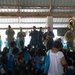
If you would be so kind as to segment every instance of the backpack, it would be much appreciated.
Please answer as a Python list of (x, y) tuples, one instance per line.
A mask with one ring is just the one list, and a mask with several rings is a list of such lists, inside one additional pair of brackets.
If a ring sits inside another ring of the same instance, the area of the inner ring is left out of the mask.
[(49, 50), (47, 55), (46, 56), (44, 64), (44, 74), (47, 74), (48, 72), (49, 67), (50, 63), (50, 50)]

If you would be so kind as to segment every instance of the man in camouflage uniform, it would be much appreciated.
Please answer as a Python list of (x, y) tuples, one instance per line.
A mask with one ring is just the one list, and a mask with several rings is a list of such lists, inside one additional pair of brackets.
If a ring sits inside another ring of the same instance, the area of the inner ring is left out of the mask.
[(15, 32), (14, 31), (9, 24), (8, 28), (5, 33), (6, 33), (7, 37), (8, 45), (10, 48), (10, 42), (13, 41), (14, 41), (14, 36)]
[(22, 31), (22, 27), (20, 27), (20, 32), (18, 32), (17, 36), (18, 42), (19, 40), (19, 45), (20, 47), (24, 47), (25, 39), (26, 33)]

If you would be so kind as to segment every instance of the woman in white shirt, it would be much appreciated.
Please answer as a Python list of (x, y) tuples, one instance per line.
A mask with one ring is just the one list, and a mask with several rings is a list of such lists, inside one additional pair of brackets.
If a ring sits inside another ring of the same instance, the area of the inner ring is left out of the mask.
[(48, 73), (48, 75), (63, 75), (64, 73), (63, 67), (64, 69), (64, 67), (62, 66), (67, 65), (64, 55), (61, 51), (59, 51), (63, 46), (61, 42), (59, 41), (55, 41), (53, 47), (51, 51), (50, 49), (50, 63)]

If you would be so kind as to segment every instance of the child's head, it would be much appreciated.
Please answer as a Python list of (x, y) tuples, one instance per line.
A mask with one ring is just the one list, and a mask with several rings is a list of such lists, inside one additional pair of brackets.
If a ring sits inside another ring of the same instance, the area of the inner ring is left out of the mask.
[(4, 47), (2, 52), (2, 56), (7, 56), (9, 51), (10, 50), (6, 47)]
[(10, 43), (10, 47), (14, 48), (15, 46), (16, 48), (16, 42), (15, 41), (11, 41)]
[(12, 53), (14, 56), (18, 56), (19, 52), (19, 49), (16, 47), (15, 47), (12, 52)]
[(59, 50), (63, 48), (63, 46), (62, 42), (61, 42), (57, 40), (55, 41), (54, 42), (53, 47), (58, 49)]

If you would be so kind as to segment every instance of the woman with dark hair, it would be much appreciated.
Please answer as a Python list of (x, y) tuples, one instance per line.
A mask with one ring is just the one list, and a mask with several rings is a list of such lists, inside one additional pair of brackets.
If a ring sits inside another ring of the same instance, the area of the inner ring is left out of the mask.
[(64, 73), (64, 69), (63, 71), (64, 67), (62, 67), (67, 65), (64, 55), (60, 50), (63, 46), (61, 42), (59, 41), (55, 41), (53, 45), (52, 51), (51, 49), (49, 54), (50, 58), (50, 63), (48, 73), (48, 75), (63, 75)]

